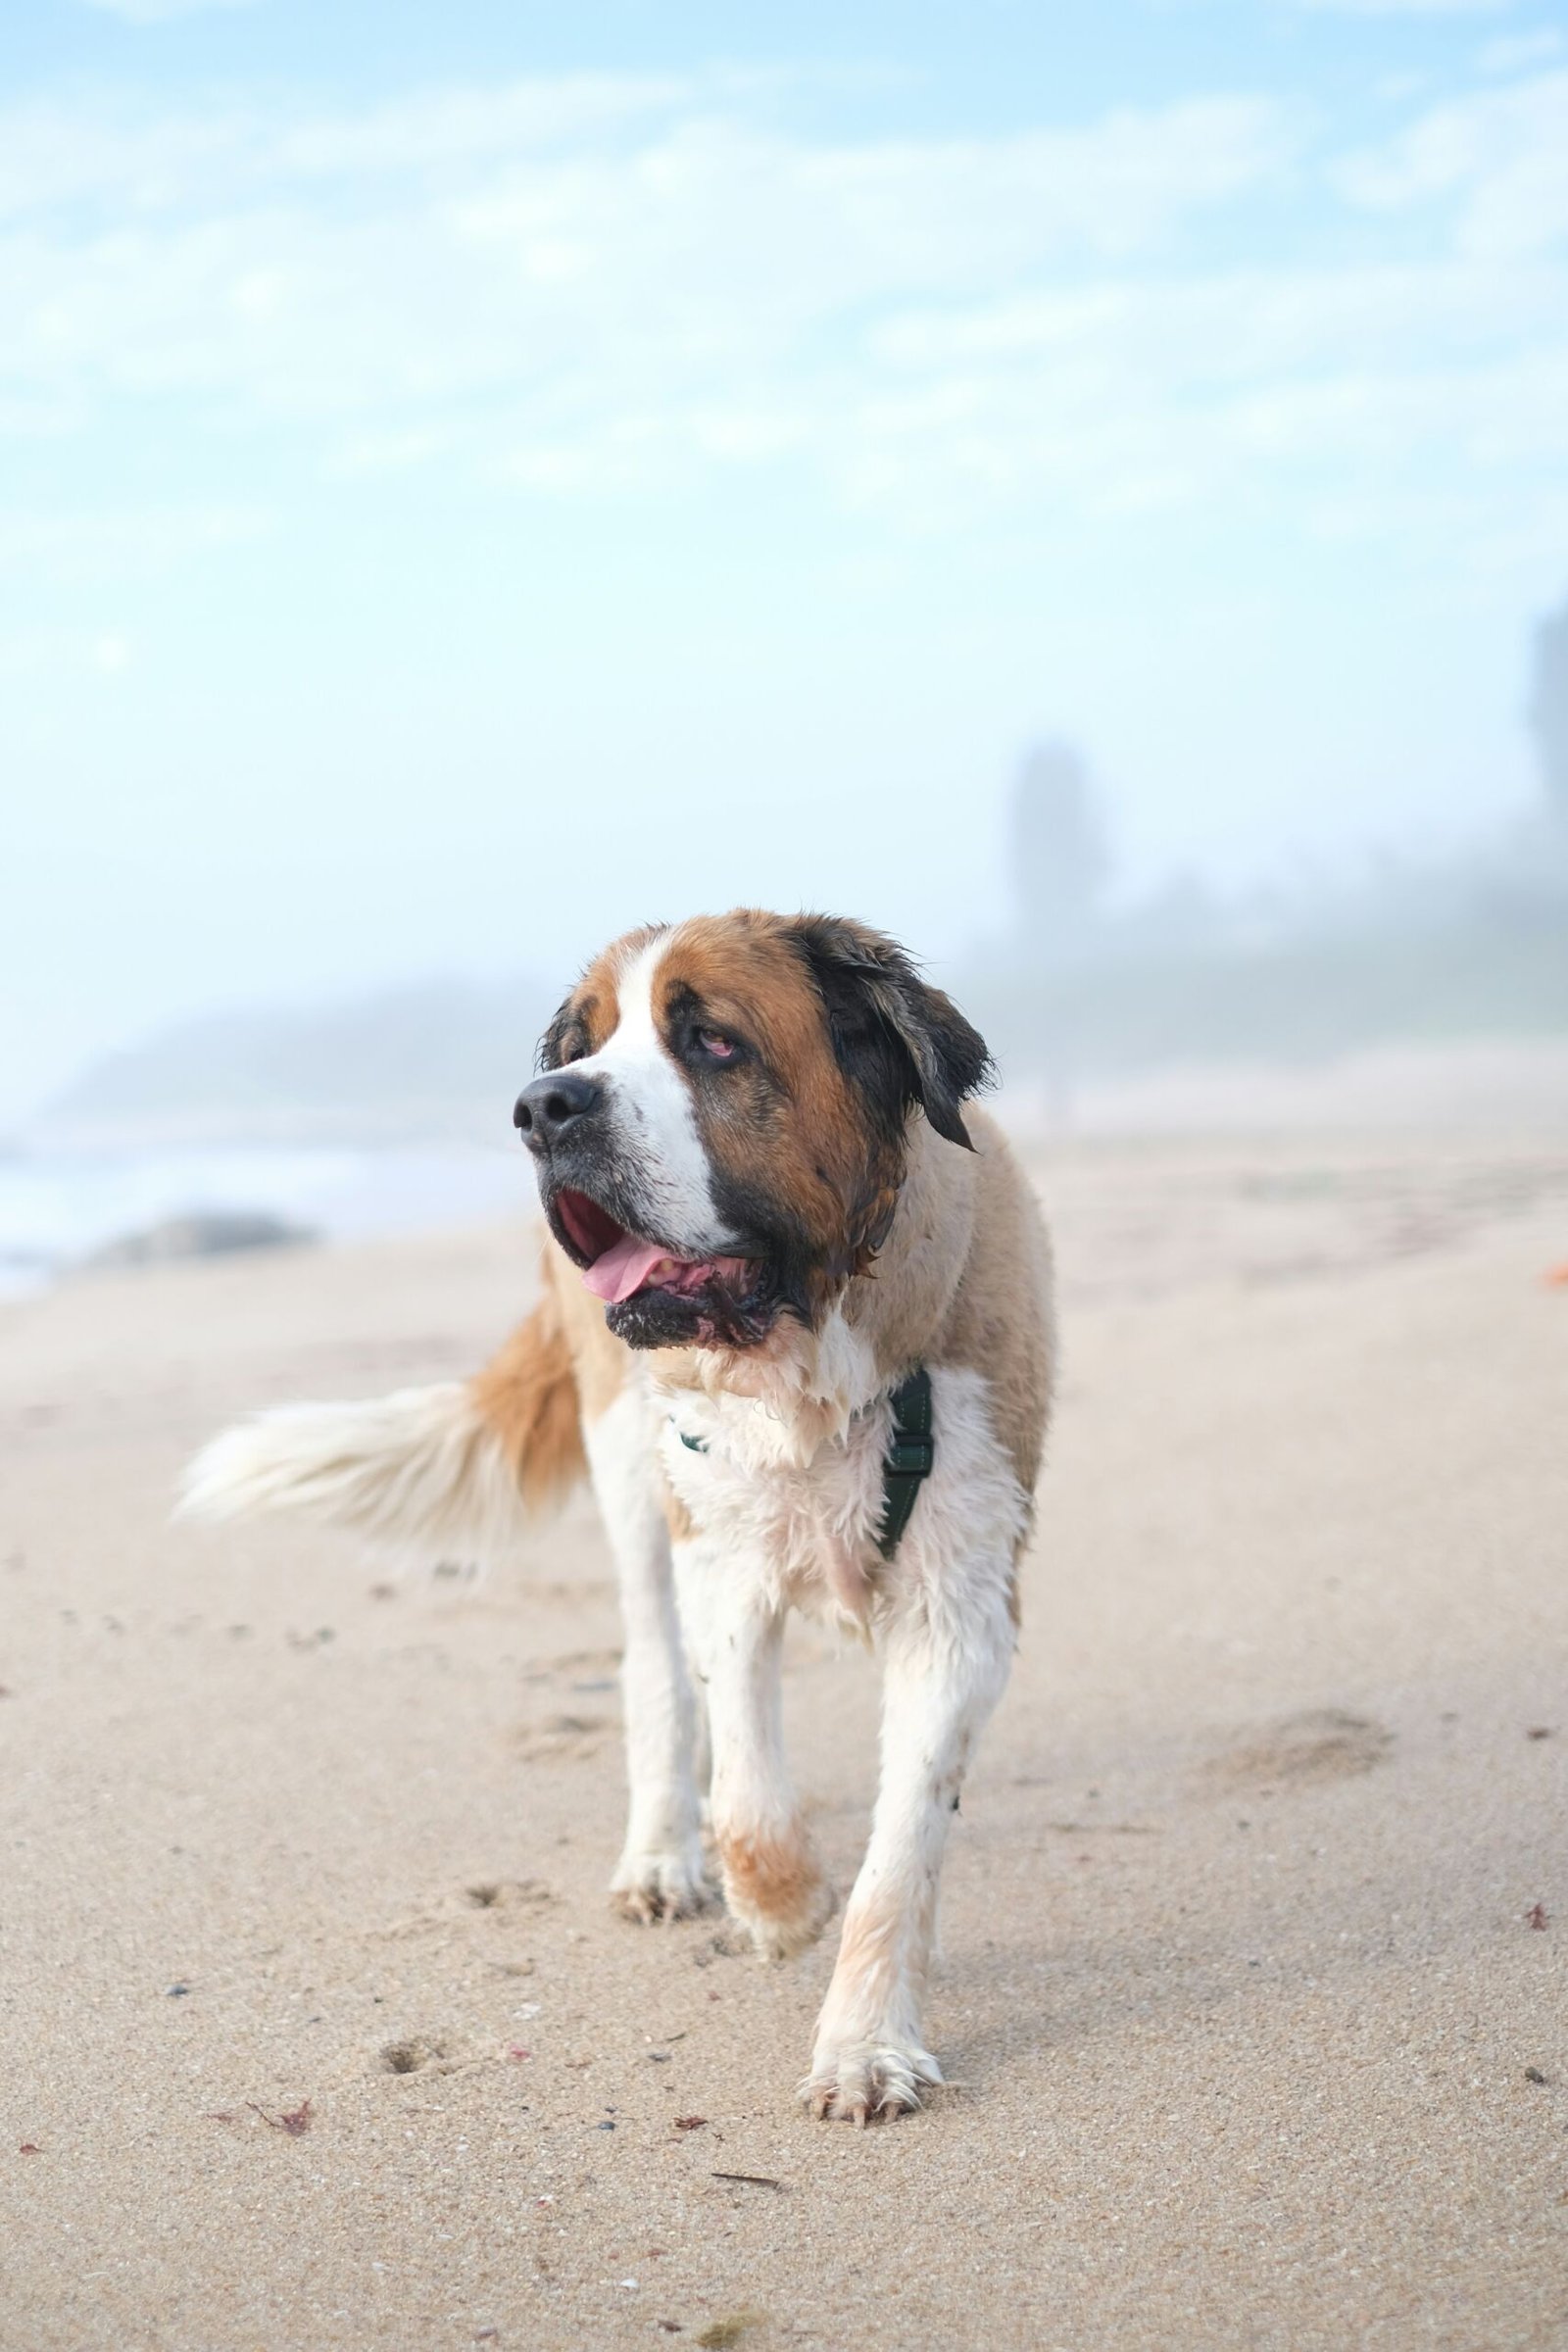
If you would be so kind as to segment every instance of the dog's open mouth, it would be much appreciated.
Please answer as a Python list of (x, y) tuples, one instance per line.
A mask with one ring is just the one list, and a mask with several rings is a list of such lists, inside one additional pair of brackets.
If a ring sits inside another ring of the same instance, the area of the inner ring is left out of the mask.
[(584, 1285), (611, 1307), (650, 1293), (694, 1300), (711, 1288), (727, 1303), (740, 1305), (756, 1293), (760, 1269), (755, 1258), (719, 1255), (698, 1259), (686, 1259), (626, 1230), (601, 1204), (577, 1189), (561, 1188), (550, 1202), (554, 1220), (579, 1265)]

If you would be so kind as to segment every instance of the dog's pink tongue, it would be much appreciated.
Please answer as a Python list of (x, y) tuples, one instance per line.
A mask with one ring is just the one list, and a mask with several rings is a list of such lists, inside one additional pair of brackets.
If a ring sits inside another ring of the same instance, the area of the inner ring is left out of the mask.
[(645, 1283), (654, 1267), (667, 1257), (667, 1251), (626, 1234), (621, 1240), (601, 1254), (592, 1265), (582, 1271), (582, 1281), (592, 1294), (609, 1302), (619, 1302), (630, 1297)]

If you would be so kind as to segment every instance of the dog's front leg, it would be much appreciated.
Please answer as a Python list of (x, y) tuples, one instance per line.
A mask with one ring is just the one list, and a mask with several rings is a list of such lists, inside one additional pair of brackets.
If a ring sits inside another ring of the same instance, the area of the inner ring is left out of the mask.
[(924, 2043), (921, 2014), (934, 1936), (939, 1875), (949, 1827), (975, 1742), (1004, 1685), (1014, 1635), (1007, 1603), (1009, 1558), (965, 1563), (960, 1575), (967, 1604), (957, 1616), (929, 1610), (924, 1595), (914, 1595), (887, 1630), (883, 1705), (881, 1781), (868, 1848), (847, 1909), (838, 1960), (817, 2027), (811, 2071), (802, 2093), (817, 2116), (863, 2122), (918, 2107), (921, 2085), (940, 2082), (941, 2070)]
[(781, 1652), (785, 1613), (763, 1562), (733, 1553), (699, 1536), (674, 1547), (682, 1617), (696, 1667), (705, 1684), (711, 1753), (710, 1821), (719, 1855), (727, 1906), (765, 1958), (781, 1958), (799, 1952), (816, 1937), (833, 1905), (791, 1786), (782, 1736)]
[(655, 1419), (639, 1385), (631, 1383), (596, 1418), (585, 1419), (584, 1434), (594, 1487), (616, 1570), (624, 1633), (622, 1683), (629, 1807), (624, 1848), (610, 1886), (615, 1902), (630, 1917), (643, 1921), (683, 1916), (702, 1908), (711, 1894), (704, 1873), (698, 1789), (694, 1772), (695, 1707), (676, 1610), (662, 1486), (653, 1448)]

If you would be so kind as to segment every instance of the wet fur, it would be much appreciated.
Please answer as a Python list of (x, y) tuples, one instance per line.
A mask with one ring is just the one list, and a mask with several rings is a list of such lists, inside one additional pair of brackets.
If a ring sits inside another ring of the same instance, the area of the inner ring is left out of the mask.
[[(780, 1738), (780, 1644), (786, 1612), (796, 1606), (861, 1632), (884, 1657), (883, 1781), (865, 1867), (852, 1894), (806, 2088), (816, 2113), (862, 2120), (914, 2107), (941, 2073), (919, 2027), (943, 1844), (974, 1742), (1004, 1685), (1018, 1619), (1016, 1564), (1030, 1528), (1054, 1371), (1048, 1244), (1026, 1180), (999, 1129), (970, 1100), (990, 1074), (984, 1041), (892, 941), (853, 921), (743, 911), (632, 934), (596, 957), (549, 1026), (540, 1058), (607, 1073), (601, 1131), (571, 1143), (571, 1174), (547, 1168), (545, 1182), (581, 1184), (630, 1230), (693, 1260), (733, 1246), (758, 1265), (755, 1297), (634, 1297), (606, 1311), (586, 1290), (564, 1246), (546, 1246), (540, 1303), (473, 1380), (363, 1404), (295, 1407), (225, 1434), (192, 1466), (186, 1506), (214, 1517), (253, 1508), (303, 1508), (409, 1548), (504, 1547), (523, 1518), (589, 1471), (615, 1562), (627, 1637), (623, 1672), (631, 1806), (614, 1899), (639, 1920), (683, 1914), (711, 1898), (700, 1831), (698, 1758), (705, 1713), (711, 1745), (710, 1824), (728, 1904), (765, 1957), (803, 1949), (834, 1907), (790, 1784)], [(891, 1390), (915, 1362), (932, 1373), (936, 1459), (893, 1561), (875, 1549)], [(691, 1045), (704, 1024), (734, 1042), (735, 1055), (713, 1069)], [(637, 1221), (644, 1197), (676, 1231)]]

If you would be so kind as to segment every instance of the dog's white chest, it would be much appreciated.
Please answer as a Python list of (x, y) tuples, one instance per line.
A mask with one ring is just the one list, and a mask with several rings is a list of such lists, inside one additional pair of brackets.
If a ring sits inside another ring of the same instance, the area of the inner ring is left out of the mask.
[(755, 1399), (683, 1397), (669, 1411), (659, 1438), (662, 1463), (671, 1488), (702, 1536), (765, 1561), (779, 1580), (781, 1596), (804, 1606), (818, 1600), (839, 1605), (834, 1563), (862, 1559), (872, 1545), (882, 1506), (883, 1416), (873, 1412), (855, 1416), (844, 1436), (825, 1438), (804, 1463), (796, 1457), (787, 1426)]

